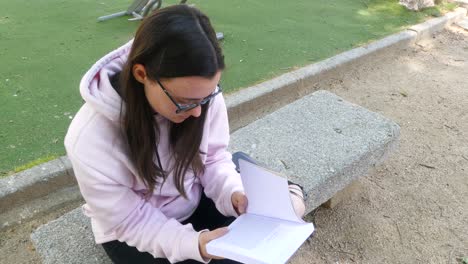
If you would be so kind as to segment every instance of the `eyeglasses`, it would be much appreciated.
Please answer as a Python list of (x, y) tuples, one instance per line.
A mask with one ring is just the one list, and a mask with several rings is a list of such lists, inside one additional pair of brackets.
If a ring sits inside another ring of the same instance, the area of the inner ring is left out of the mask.
[(217, 95), (222, 92), (221, 88), (218, 83), (218, 90), (214, 92), (210, 95), (204, 98), (199, 102), (198, 103), (186, 104), (181, 104), (177, 103), (160, 81), (159, 78), (155, 78), (157, 82), (164, 92), (177, 108), (176, 113), (177, 114), (189, 111), (199, 106), (204, 105)]

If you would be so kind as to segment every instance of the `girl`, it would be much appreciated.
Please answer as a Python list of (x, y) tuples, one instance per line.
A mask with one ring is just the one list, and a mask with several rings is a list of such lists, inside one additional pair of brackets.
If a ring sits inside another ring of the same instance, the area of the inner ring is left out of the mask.
[[(226, 226), (237, 216), (245, 212), (247, 203), (240, 178), (231, 159), (231, 154), (226, 150), (229, 139), (229, 131), (226, 107), (218, 85), (224, 66), (224, 59), (213, 29), (208, 18), (195, 8), (184, 5), (176, 5), (158, 11), (145, 18), (136, 33), (134, 40), (100, 59), (85, 75), (80, 84), (80, 92), (86, 102), (79, 111), (71, 124), (65, 139), (65, 146), (73, 167), (82, 195), (87, 203), (83, 206), (84, 214), (90, 217), (96, 242), (101, 245), (114, 263), (192, 263), (207, 262), (213, 259), (212, 263), (232, 263), (236, 262), (209, 255), (206, 251), (206, 243), (227, 233)], [(303, 214), (303, 200), (295, 199), (299, 215)]]

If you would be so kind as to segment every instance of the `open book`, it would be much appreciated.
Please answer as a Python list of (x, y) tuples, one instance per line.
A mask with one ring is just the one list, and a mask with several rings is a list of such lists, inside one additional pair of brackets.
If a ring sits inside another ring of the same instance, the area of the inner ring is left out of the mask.
[(268, 170), (244, 160), (239, 160), (240, 172), (248, 202), (247, 212), (236, 219), (229, 227), (229, 233), (207, 244), (207, 253), (249, 264), (266, 263), (285, 263), (300, 246), (311, 234), (314, 230), (313, 224), (305, 222), (296, 216), (290, 198), (287, 180)]

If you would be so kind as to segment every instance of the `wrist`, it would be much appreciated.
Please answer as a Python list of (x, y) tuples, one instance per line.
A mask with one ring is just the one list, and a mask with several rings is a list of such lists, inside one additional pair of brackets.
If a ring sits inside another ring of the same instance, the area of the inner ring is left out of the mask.
[(198, 240), (198, 246), (200, 259), (204, 261), (203, 262), (207, 263), (207, 262), (211, 261), (211, 258), (210, 258), (205, 255), (206, 253), (206, 243), (203, 234), (204, 233), (210, 231), (207, 229), (203, 230), (202, 229), (199, 233)]

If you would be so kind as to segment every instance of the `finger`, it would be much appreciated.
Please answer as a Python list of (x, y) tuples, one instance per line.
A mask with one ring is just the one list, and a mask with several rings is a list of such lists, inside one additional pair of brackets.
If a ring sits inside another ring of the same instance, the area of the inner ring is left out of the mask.
[[(224, 228), (219, 228), (215, 230), (208, 232), (207, 233), (206, 239), (206, 243), (209, 243), (210, 241), (220, 237), (224, 235), (229, 231), (227, 227), (222, 227)], [(211, 255), (206, 252), (206, 254), (207, 258), (214, 259), (223, 259), (223, 257), (215, 256), (216, 255)]]
[(207, 242), (208, 242), (215, 239), (220, 237), (226, 234), (230, 230), (226, 227), (221, 227), (223, 228), (219, 228), (212, 231), (208, 232), (207, 237)]
[(247, 197), (244, 195), (243, 195), (239, 197), (238, 206), (239, 215), (240, 214), (242, 214), (246, 212), (246, 210), (248, 203)]
[(220, 260), (218, 259), (223, 259), (225, 258), (213, 255), (207, 254), (207, 258), (212, 259), (217, 259)]
[(219, 228), (215, 230), (211, 231), (205, 231), (200, 234), (201, 243), (200, 246), (200, 251), (201, 255), (205, 258), (212, 259), (223, 259), (225, 258), (209, 254), (208, 253), (206, 247), (206, 246), (210, 241), (215, 239), (227, 233), (228, 232), (228, 228), (226, 227), (222, 227), (224, 228)]

